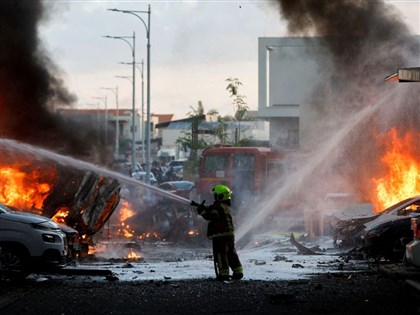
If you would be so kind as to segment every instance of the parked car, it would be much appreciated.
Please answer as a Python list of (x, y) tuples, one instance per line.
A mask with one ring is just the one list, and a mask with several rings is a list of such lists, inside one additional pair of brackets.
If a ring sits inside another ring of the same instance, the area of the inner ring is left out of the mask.
[(52, 268), (61, 268), (66, 265), (67, 257), (67, 244), (66, 237), (62, 230), (55, 222), (48, 218), (41, 216), (13, 210), (3, 204), (0, 204), (0, 279), (19, 279), (24, 278), (36, 270)]
[(176, 166), (170, 166), (164, 173), (162, 177), (163, 181), (163, 182), (170, 181), (182, 181), (183, 179), (183, 166), (178, 165)]
[[(132, 178), (145, 182), (146, 176), (146, 172), (140, 171), (138, 172), (136, 172), (132, 173)], [(151, 171), (149, 176), (150, 180), (150, 184), (153, 185), (157, 185), (157, 181), (153, 173)]]
[(194, 182), (190, 181), (169, 181), (167, 182), (161, 183), (158, 187), (161, 189), (169, 191), (174, 194), (178, 195), (190, 200), (194, 198), (196, 193), (196, 186)]
[(184, 166), (184, 163), (188, 160), (186, 159), (179, 159), (177, 160), (171, 160), (168, 165), (169, 167), (174, 166)]
[(360, 245), (362, 250), (368, 257), (378, 259), (383, 258), (393, 260), (402, 260), (406, 249), (406, 245), (412, 240), (411, 221), (412, 218), (420, 217), (420, 196), (415, 196), (401, 201), (393, 205), (381, 212), (368, 217), (353, 218), (342, 222), (338, 222), (334, 228), (336, 239), (348, 244)]

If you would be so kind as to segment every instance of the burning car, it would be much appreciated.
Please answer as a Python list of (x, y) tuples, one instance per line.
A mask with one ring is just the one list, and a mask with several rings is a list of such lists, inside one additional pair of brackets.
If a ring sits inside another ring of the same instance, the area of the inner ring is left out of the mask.
[(364, 233), (364, 250), (369, 257), (378, 258), (382, 258), (382, 257), (393, 260), (399, 260), (403, 259), (406, 246), (412, 239), (411, 222), (412, 218), (420, 217), (420, 196), (416, 196), (404, 200), (384, 210), (382, 214), (375, 219), (365, 224), (366, 227)]
[(400, 260), (404, 258), (405, 246), (412, 240), (411, 221), (412, 218), (420, 217), (420, 195), (405, 199), (374, 215), (366, 217), (353, 218), (345, 221), (338, 222), (334, 227), (334, 238), (336, 242), (345, 245), (352, 245), (359, 246), (362, 251), (367, 257), (378, 259), (383, 258), (391, 260)]
[(78, 169), (72, 165), (68, 165), (47, 159), (35, 158), (28, 152), (17, 152), (14, 147), (2, 146), (2, 154), (0, 164), (0, 174), (2, 178), (0, 189), (0, 201), (7, 206), (15, 208), (21, 211), (44, 216), (58, 223), (64, 224), (77, 230), (82, 240), (75, 248), (82, 255), (87, 254), (90, 240), (105, 224), (117, 206), (120, 200), (120, 193), (121, 183), (116, 179), (102, 175), (94, 171)]

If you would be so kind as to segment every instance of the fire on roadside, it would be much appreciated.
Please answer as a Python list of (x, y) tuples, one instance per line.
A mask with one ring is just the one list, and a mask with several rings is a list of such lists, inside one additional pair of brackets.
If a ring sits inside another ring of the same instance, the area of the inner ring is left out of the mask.
[(386, 148), (386, 153), (381, 157), (381, 162), (385, 171), (384, 175), (372, 179), (374, 190), (371, 198), (375, 212), (381, 211), (394, 204), (411, 196), (420, 195), (420, 162), (417, 151), (418, 149), (416, 143), (420, 137), (420, 132), (408, 132), (404, 135), (400, 136), (395, 128), (392, 128), (383, 139), (383, 144)]
[(61, 208), (58, 211), (52, 218), (55, 222), (64, 224), (65, 222), (65, 220), (64, 220), (69, 214), (69, 209), (65, 207)]
[(125, 256), (124, 259), (134, 261), (140, 260), (142, 258), (140, 254), (137, 254), (131, 247), (129, 253), (126, 258)]
[(160, 237), (159, 233), (155, 232), (148, 232), (140, 234), (137, 238), (141, 240), (148, 239), (159, 239)]
[(148, 240), (152, 240), (152, 239), (156, 240), (160, 239), (160, 234), (154, 231), (150, 232), (136, 233), (135, 229), (130, 226), (127, 222), (127, 220), (133, 217), (137, 213), (132, 207), (131, 203), (123, 199), (120, 203), (119, 210), (118, 227), (116, 230), (116, 236), (128, 239)]
[(130, 238), (134, 237), (135, 233), (135, 231), (130, 228), (130, 225), (126, 224), (126, 221), (130, 218), (135, 215), (135, 211), (133, 210), (131, 205), (128, 201), (124, 200), (122, 200), (119, 209), (119, 226), (117, 230), (117, 236), (121, 236), (125, 238)]
[[(369, 200), (373, 205), (374, 211), (378, 212), (402, 200), (415, 195), (420, 195), (420, 168), (419, 149), (416, 142), (420, 137), (420, 132), (412, 131), (403, 133), (394, 128), (377, 140), (380, 147), (384, 148), (379, 161), (381, 165), (375, 175), (370, 178)], [(58, 169), (53, 164), (30, 161), (26, 157), (19, 160), (4, 155), (0, 164), (0, 176), (1, 180), (0, 191), (0, 202), (19, 210), (31, 212), (42, 215), (45, 202), (57, 184), (58, 178)], [(158, 240), (163, 236), (153, 230), (153, 226), (140, 233), (127, 222), (138, 213), (129, 201), (120, 200), (117, 227), (113, 231), (113, 236), (129, 239), (133, 238), (141, 240), (153, 239)], [(59, 223), (65, 223), (69, 217), (70, 209), (63, 205), (52, 212), (49, 210), (53, 220)], [(196, 231), (190, 230), (186, 233), (190, 236), (197, 235)]]
[(199, 235), (199, 231), (196, 229), (192, 229), (190, 230), (186, 233), (190, 236), (195, 236)]
[(0, 192), (0, 202), (19, 209), (42, 209), (43, 203), (47, 197), (56, 180), (57, 173), (54, 167), (35, 167), (28, 162), (23, 162), (22, 161), (9, 164), (0, 165), (0, 175), (1, 179)]

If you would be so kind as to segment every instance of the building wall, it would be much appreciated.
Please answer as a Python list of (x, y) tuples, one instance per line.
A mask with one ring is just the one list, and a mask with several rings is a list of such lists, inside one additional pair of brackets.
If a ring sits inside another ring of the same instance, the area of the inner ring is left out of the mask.
[[(159, 128), (159, 135), (162, 139), (162, 144), (160, 152), (161, 156), (170, 156), (176, 159), (188, 157), (188, 152), (183, 152), (183, 149), (176, 142), (179, 138), (184, 136), (191, 126), (190, 123), (184, 123), (185, 127), (183, 130), (179, 124), (175, 124), (177, 128), (171, 127), (171, 124), (163, 128)], [(227, 132), (227, 142), (231, 142), (235, 141), (235, 132), (236, 126), (241, 129), (240, 139), (248, 138), (250, 139), (262, 141), (268, 141), (269, 137), (269, 121), (257, 119), (250, 121), (242, 121), (239, 123), (231, 122)], [(198, 136), (205, 139), (205, 141), (212, 144), (219, 143), (220, 141), (214, 134), (199, 134)], [(218, 124), (215, 122), (207, 122), (210, 124)]]
[(163, 129), (161, 131), (160, 129), (162, 140), (161, 152), (160, 153), (162, 157), (168, 157), (172, 159), (178, 159), (182, 157), (183, 157), (181, 152), (180, 151), (179, 145), (176, 144), (176, 141), (178, 138), (183, 136), (182, 130), (178, 129), (161, 128)]
[(274, 147), (293, 145), (306, 142), (307, 135), (302, 127), (302, 123), (308, 120), (304, 116), (308, 109), (313, 91), (317, 84), (322, 78), (323, 69), (327, 64), (328, 55), (323, 53), (323, 44), (319, 38), (310, 38), (294, 37), (280, 38), (264, 37), (259, 39), (258, 63), (259, 83), (259, 102), (258, 106), (259, 116), (268, 118), (270, 122), (270, 144)]
[(270, 119), (270, 128), (269, 143), (273, 149), (279, 149), (287, 147), (299, 145), (299, 117), (274, 117)]
[[(270, 130), (268, 121), (257, 119), (259, 120), (245, 121), (240, 121), (240, 131), (241, 129), (240, 138), (242, 139), (246, 138), (261, 141), (269, 141), (269, 136)], [(235, 131), (231, 130), (229, 137), (229, 141), (234, 141), (235, 137)]]

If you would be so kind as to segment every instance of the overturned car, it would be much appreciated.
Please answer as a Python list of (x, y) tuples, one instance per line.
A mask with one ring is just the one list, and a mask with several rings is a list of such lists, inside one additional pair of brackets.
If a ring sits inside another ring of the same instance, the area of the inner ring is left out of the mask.
[(403, 259), (406, 245), (412, 240), (413, 236), (411, 229), (411, 218), (420, 217), (420, 195), (403, 200), (393, 205), (381, 212), (370, 216), (358, 217), (336, 222), (333, 226), (334, 236), (334, 241), (337, 246), (355, 247), (357, 251), (361, 252), (368, 258), (373, 258), (378, 260), (383, 258), (394, 261), (399, 261)]

